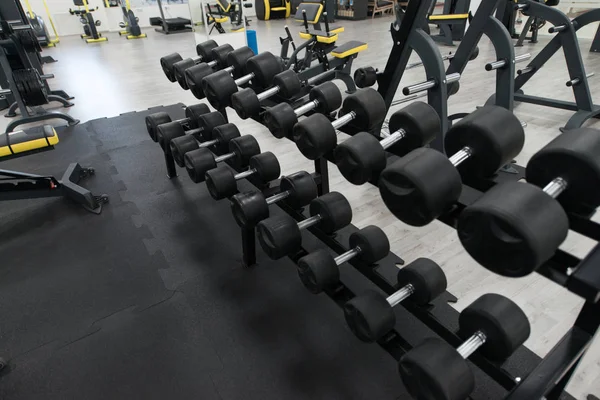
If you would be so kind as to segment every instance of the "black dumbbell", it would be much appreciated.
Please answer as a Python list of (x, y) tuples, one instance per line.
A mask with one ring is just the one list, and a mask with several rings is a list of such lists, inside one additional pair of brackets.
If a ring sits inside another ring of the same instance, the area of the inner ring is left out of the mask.
[(402, 156), (413, 150), (424, 146), (428, 144), (441, 134), (441, 122), (435, 109), (425, 102), (414, 102), (406, 107), (394, 113), (390, 119), (389, 128), (391, 134), (380, 141), (374, 136), (365, 132), (361, 132), (351, 137), (336, 147), (334, 154), (335, 163), (344, 177), (353, 184), (360, 185), (377, 178), (381, 171), (385, 169), (387, 162), (385, 150), (393, 146), (392, 150), (396, 155)]
[(148, 133), (150, 137), (154, 142), (158, 142), (157, 136), (157, 129), (159, 125), (171, 122), (176, 122), (183, 125), (184, 124), (192, 129), (197, 128), (197, 121), (200, 116), (210, 112), (210, 108), (205, 104), (201, 103), (185, 107), (185, 118), (173, 121), (167, 112), (159, 112), (151, 114), (145, 117), (145, 122)]
[[(172, 53), (168, 55), (161, 58), (160, 61), (161, 67), (165, 75), (171, 83), (176, 81), (173, 69), (173, 65), (178, 62), (184, 60), (179, 53)], [(205, 57), (209, 57), (209, 53), (211, 49), (218, 47), (218, 44), (213, 40), (209, 40), (196, 45), (196, 52), (199, 56), (192, 59), (195, 62), (201, 62)]]
[(497, 184), (461, 213), (457, 226), (459, 237), (467, 252), (482, 265), (493, 272), (506, 276), (517, 277), (524, 276), (534, 271), (554, 255), (560, 245), (567, 237), (569, 226), (568, 210), (595, 210), (600, 204), (600, 130), (582, 128), (565, 131), (534, 155), (526, 165), (526, 182), (509, 182)]
[(194, 59), (189, 58), (176, 62), (173, 66), (173, 74), (181, 87), (185, 90), (189, 89), (187, 82), (185, 73), (187, 69), (199, 64), (205, 64), (213, 69), (216, 66), (222, 66), (230, 53), (234, 51), (233, 47), (229, 44), (225, 44), (211, 49), (205, 56)]
[(240, 118), (245, 119), (250, 118), (259, 114), (261, 110), (260, 102), (277, 94), (285, 98), (290, 98), (299, 93), (302, 89), (302, 84), (296, 72), (292, 70), (285, 70), (274, 77), (272, 87), (258, 94), (251, 88), (245, 88), (231, 95), (231, 105), (235, 110)]
[(197, 141), (196, 136), (205, 135), (209, 138), (211, 132), (215, 127), (223, 124), (226, 122), (223, 116), (217, 112), (210, 112), (199, 116), (194, 124), (195, 128), (186, 131), (181, 124), (175, 121), (159, 125), (157, 129), (156, 138), (164, 152), (169, 152), (171, 148), (170, 144), (172, 140), (180, 137), (187, 136)]
[(242, 76), (245, 70), (244, 66), (249, 59), (255, 55), (252, 49), (246, 46), (230, 51), (225, 57), (221, 56), (215, 59), (216, 65), (211, 65), (211, 63), (201, 63), (185, 70), (185, 80), (187, 86), (195, 97), (199, 99), (205, 98), (204, 90), (201, 83), (204, 78), (212, 74), (217, 70), (225, 71), (235, 77)]
[(230, 197), (237, 193), (237, 181), (251, 176), (255, 176), (263, 182), (269, 182), (278, 178), (281, 172), (279, 163), (275, 155), (270, 152), (264, 152), (251, 158), (249, 162), (249, 166), (247, 170), (236, 174), (229, 168), (224, 166), (208, 171), (205, 177), (207, 188), (211, 196), (216, 200), (218, 200)]
[(291, 137), (291, 133), (299, 117), (311, 111), (316, 113), (329, 114), (342, 106), (342, 96), (338, 87), (332, 82), (325, 82), (313, 88), (312, 88), (309, 94), (309, 102), (295, 109), (289, 103), (281, 103), (266, 110), (263, 117), (265, 125), (276, 138)]
[(409, 297), (416, 304), (424, 306), (445, 292), (447, 287), (447, 279), (442, 269), (432, 260), (425, 258), (420, 258), (399, 270), (397, 274), (399, 290), (387, 297), (379, 292), (372, 290), (366, 292), (352, 299), (345, 304), (344, 309), (345, 318), (350, 329), (362, 342), (375, 342), (393, 330), (396, 324), (396, 316), (393, 308)]
[(290, 215), (284, 215), (268, 218), (257, 224), (257, 234), (262, 248), (271, 259), (278, 259), (296, 252), (300, 250), (302, 242), (301, 230), (317, 225), (325, 234), (332, 234), (351, 223), (352, 217), (352, 209), (347, 199), (338, 192), (330, 192), (311, 201), (309, 209), (311, 216), (300, 222), (295, 221)]
[(369, 67), (364, 67), (356, 69), (354, 76), (354, 82), (358, 88), (364, 88), (373, 86), (377, 81), (377, 76), (378, 70), (372, 67), (368, 66)]
[(382, 123), (387, 112), (385, 102), (380, 94), (372, 88), (364, 88), (345, 98), (336, 120), (330, 121), (328, 117), (322, 114), (314, 114), (300, 121), (294, 126), (292, 137), (301, 153), (308, 159), (315, 160), (323, 156), (334, 149), (337, 144), (337, 135), (336, 130), (341, 127), (352, 123), (352, 127), (357, 131), (369, 131), (378, 126)]
[(530, 336), (530, 324), (526, 316), (519, 306), (506, 297), (496, 294), (484, 294), (460, 313), (459, 320), (459, 335), (467, 340), (456, 349), (443, 340), (436, 338), (428, 338), (405, 354), (399, 361), (399, 372), (408, 391), (414, 399), (433, 400), (467, 400), (475, 387), (475, 379), (466, 359), (478, 350), (490, 360), (501, 363), (514, 353)]
[(240, 227), (245, 228), (255, 227), (259, 222), (269, 217), (269, 205), (282, 201), (292, 208), (297, 210), (309, 204), (318, 194), (317, 185), (311, 174), (305, 171), (300, 171), (293, 174), (281, 178), (278, 193), (266, 198), (262, 192), (247, 192), (237, 194), (231, 197), (231, 207), (234, 218)]
[(388, 209), (398, 218), (409, 225), (424, 226), (432, 221), (456, 203), (462, 191), (462, 183), (461, 176), (482, 179), (490, 178), (502, 167), (511, 161), (522, 149), (524, 142), (524, 133), (522, 125), (512, 112), (497, 106), (485, 106), (468, 115), (450, 129), (446, 134), (444, 140), (446, 152), (453, 155), (448, 159), (443, 153), (427, 148), (420, 148), (411, 152), (386, 168), (380, 175), (379, 186), (381, 196)]
[(339, 266), (344, 263), (352, 259), (357, 258), (363, 262), (369, 264), (373, 264), (387, 256), (390, 250), (390, 244), (388, 239), (384, 232), (379, 228), (375, 226), (368, 226), (360, 230), (351, 234), (349, 238), (349, 244), (350, 250), (334, 258), (328, 250), (320, 249), (305, 256), (298, 260), (298, 273), (301, 280), (305, 287), (312, 293), (317, 294), (329, 288), (334, 286), (339, 282), (340, 278)]
[(229, 142), (234, 139), (241, 136), (241, 135), (236, 125), (230, 123), (226, 123), (217, 117), (212, 121), (211, 127), (207, 125), (211, 122), (204, 124), (205, 128), (201, 133), (201, 141), (194, 135), (187, 135), (173, 139), (170, 143), (170, 150), (176, 164), (181, 167), (185, 167), (184, 157), (186, 153), (201, 148), (206, 148), (211, 147), (211, 151), (220, 154), (228, 151)]
[(256, 88), (265, 88), (271, 85), (275, 76), (279, 73), (283, 71), (283, 64), (281, 59), (269, 52), (264, 52), (248, 59), (244, 67), (245, 75), (241, 76), (236, 79), (225, 70), (219, 71), (207, 76), (202, 79), (202, 88), (206, 97), (212, 106), (216, 109), (221, 109), (231, 105), (231, 96), (238, 91), (238, 86), (246, 84), (252, 81), (252, 86)]
[(254, 137), (250, 135), (245, 135), (234, 139), (229, 142), (229, 153), (218, 156), (214, 154), (209, 150), (205, 148), (200, 148), (186, 153), (184, 157), (185, 166), (189, 176), (194, 183), (199, 183), (204, 181), (206, 172), (215, 168), (219, 162), (228, 161), (235, 169), (239, 169), (248, 165), (250, 158), (256, 155), (260, 154), (260, 146)]

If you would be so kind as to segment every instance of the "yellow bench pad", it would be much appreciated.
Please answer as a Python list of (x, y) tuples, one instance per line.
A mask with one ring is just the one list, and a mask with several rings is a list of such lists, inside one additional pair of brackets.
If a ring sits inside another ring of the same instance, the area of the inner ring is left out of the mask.
[(337, 47), (331, 51), (331, 55), (336, 58), (345, 58), (358, 53), (367, 49), (368, 47), (366, 43), (358, 41), (351, 41)]
[(57, 134), (53, 127), (45, 125), (41, 131), (37, 130), (33, 132), (18, 131), (0, 134), (0, 158), (16, 154), (35, 150), (48, 147), (48, 148), (52, 147), (58, 143), (59, 139)]
[(316, 37), (317, 42), (322, 43), (329, 44), (333, 43), (338, 40), (338, 35), (335, 33), (328, 33), (324, 31), (313, 31), (306, 32), (299, 32), (300, 37), (303, 39), (308, 40)]
[(431, 15), (429, 18), (430, 21), (441, 20), (463, 19), (468, 19), (469, 15), (468, 13), (466, 14), (456, 14), (436, 15)]
[(217, 23), (224, 23), (228, 21), (228, 17), (221, 17), (217, 18), (211, 17), (213, 18), (209, 18), (209, 22), (215, 21)]

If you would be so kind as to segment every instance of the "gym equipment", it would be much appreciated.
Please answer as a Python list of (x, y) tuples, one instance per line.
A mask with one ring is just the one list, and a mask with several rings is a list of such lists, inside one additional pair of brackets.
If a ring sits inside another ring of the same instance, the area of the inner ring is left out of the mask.
[(408, 351), (399, 361), (399, 371), (403, 381), (410, 394), (415, 398), (430, 400), (463, 400), (469, 398), (475, 387), (475, 379), (466, 359), (478, 350), (489, 359), (503, 361), (515, 352), (530, 336), (530, 324), (526, 316), (519, 306), (506, 297), (496, 294), (485, 294), (476, 300), (459, 314), (460, 336), (466, 340), (456, 350), (446, 342), (437, 338), (428, 338), (419, 345)]
[(445, 135), (444, 142), (448, 154), (454, 154), (449, 158), (440, 152), (427, 148), (421, 148), (414, 150), (385, 169), (380, 175), (379, 186), (381, 197), (388, 208), (397, 218), (412, 226), (425, 226), (446, 211), (457, 201), (462, 191), (462, 177), (474, 179), (485, 179), (491, 177), (501, 168), (512, 160), (522, 149), (525, 137), (522, 125), (512, 112), (497, 106), (484, 106), (468, 115), (452, 127)]
[(370, 88), (364, 88), (345, 98), (336, 120), (331, 121), (324, 114), (314, 114), (300, 121), (294, 126), (292, 135), (293, 139), (301, 153), (308, 159), (315, 160), (323, 156), (334, 149), (337, 143), (337, 136), (336, 129), (352, 123), (352, 128), (358, 131), (370, 131), (381, 124), (384, 120), (387, 110), (381, 95), (376, 91)]
[(386, 149), (395, 146), (394, 154), (404, 155), (417, 148), (425, 146), (434, 140), (437, 136), (441, 134), (440, 129), (441, 123), (434, 109), (426, 103), (420, 102), (415, 102), (394, 113), (390, 119), (389, 125), (390, 135), (380, 141), (377, 137), (365, 132), (361, 132), (351, 137), (336, 147), (334, 151), (334, 160), (344, 178), (355, 185), (360, 185), (377, 178), (380, 172), (385, 169), (387, 162)]
[[(141, 29), (139, 25), (139, 18), (136, 17), (135, 14), (131, 8), (130, 0), (117, 0), (117, 4), (121, 9), (123, 13), (123, 21), (119, 25), (120, 28), (125, 30), (119, 31), (120, 36), (124, 35), (128, 40), (135, 39), (145, 38), (148, 36), (146, 34), (141, 32)], [(106, 7), (108, 7), (108, 0), (105, 0)]]
[[(538, 33), (541, 28), (546, 25), (546, 21), (543, 19), (536, 16), (529, 16), (522, 28), (521, 34), (517, 36), (518, 40), (514, 47), (522, 47), (525, 40), (529, 39), (530, 43), (534, 44), (538, 42)], [(519, 11), (514, 6), (511, 10), (513, 14), (510, 19), (510, 23), (507, 27), (511, 35), (515, 32), (515, 28), (514, 24), (516, 19), (514, 15)], [(554, 7), (559, 4), (559, 0), (539, 0), (545, 5)], [(528, 36), (530, 31), (532, 36)], [(514, 38), (516, 35), (513, 35)]]
[(291, 255), (301, 249), (302, 237), (301, 231), (310, 227), (317, 227), (326, 234), (332, 234), (336, 231), (350, 224), (352, 219), (352, 209), (347, 199), (338, 192), (330, 192), (311, 201), (309, 208), (311, 216), (298, 223), (288, 215), (282, 215), (265, 219), (257, 224), (257, 234), (262, 248), (271, 259), (279, 259), (287, 255)]
[[(172, 122), (159, 125), (157, 129), (157, 139), (163, 150), (166, 153), (170, 152), (179, 166), (184, 167), (183, 157), (186, 152), (199, 148), (211, 146), (209, 143), (199, 141), (196, 137), (200, 135), (207, 140), (211, 140), (212, 136), (212, 132), (216, 127), (227, 124), (224, 118), (219, 112), (211, 112), (201, 115), (194, 123), (195, 128), (186, 131), (181, 124), (177, 122)], [(233, 137), (239, 136), (239, 132), (235, 126), (233, 128), (234, 132), (230, 134)], [(171, 146), (173, 139), (180, 139), (175, 145)]]
[[(505, 59), (501, 59), (493, 62), (487, 63), (485, 66), (485, 70), (488, 71), (496, 70), (501, 68), (505, 68), (508, 64), (510, 61)], [(531, 54), (530, 53), (527, 53), (516, 56), (515, 55), (514, 62), (515, 64), (529, 60), (531, 58)]]
[(255, 0), (255, 8), (257, 19), (262, 20), (269, 20), (275, 18), (287, 18), (290, 16), (291, 10), (290, 0)]
[[(216, 67), (221, 68), (225, 68), (229, 66), (227, 60), (231, 60), (236, 63), (242, 63), (255, 54), (247, 47), (243, 47), (235, 50), (228, 44), (223, 45), (212, 48), (212, 43), (207, 48), (200, 50), (202, 55), (195, 60), (187, 59), (176, 62), (173, 66), (173, 70), (176, 80), (185, 91), (189, 89), (187, 76), (197, 77), (193, 74), (189, 75), (186, 74), (188, 68), (200, 65), (197, 69), (204, 68), (209, 74), (215, 71), (212, 68)], [(197, 80), (192, 80), (194, 87), (198, 87)], [(200, 64), (195, 61), (199, 59), (203, 60)]]
[(396, 316), (393, 308), (408, 298), (418, 305), (424, 306), (445, 292), (447, 287), (447, 279), (442, 269), (432, 260), (425, 258), (420, 258), (400, 269), (397, 275), (397, 286), (401, 288), (387, 297), (376, 291), (371, 290), (357, 296), (346, 303), (344, 307), (344, 313), (346, 321), (351, 330), (361, 341), (369, 343), (377, 341), (393, 330), (396, 324)]
[[(210, 108), (206, 104), (200, 103), (186, 107), (185, 108), (185, 117), (186, 118), (174, 121), (186, 125), (193, 129), (198, 127), (197, 122), (200, 116), (210, 112)], [(159, 125), (172, 122), (170, 115), (165, 112), (157, 112), (149, 115), (145, 117), (145, 122), (147, 131), (150, 137), (154, 142), (158, 142), (157, 131)]]
[(404, 95), (410, 95), (431, 89), (435, 87), (440, 84), (448, 84), (459, 81), (462, 76), (458, 73), (454, 73), (444, 77), (443, 81), (439, 81), (432, 79), (415, 84), (405, 87), (404, 87), (402, 91)]
[[(191, 64), (190, 67), (198, 64), (202, 62), (211, 60), (211, 50), (218, 47), (218, 44), (213, 40), (209, 40), (204, 42), (203, 42), (196, 45), (196, 52), (199, 57), (189, 58), (185, 59), (185, 64)], [(184, 61), (183, 57), (178, 53), (172, 53), (165, 56), (161, 57), (160, 62), (161, 67), (165, 75), (169, 81), (174, 82), (177, 80), (174, 69), (174, 65), (180, 61)]]
[[(14, 101), (10, 106), (6, 116), (11, 117), (18, 116), (15, 112), (18, 108), (22, 116), (10, 122), (5, 131), (10, 132), (19, 125), (34, 122), (59, 118), (65, 120), (72, 126), (80, 122), (71, 116), (57, 111), (48, 111), (40, 107), (52, 101), (57, 101), (66, 107), (74, 105), (67, 100), (72, 98), (63, 91), (50, 90), (47, 80), (54, 77), (50, 74), (43, 74), (38, 51), (39, 44), (29, 24), (11, 23), (0, 19), (0, 46), (2, 50), (0, 54), (0, 83), (6, 89), (0, 89), (0, 93), (10, 102)], [(22, 17), (26, 18), (24, 11), (20, 8)], [(17, 1), (18, 7), (22, 7)]]
[[(169, 150), (176, 164), (181, 167), (185, 167), (184, 157), (187, 152), (202, 148), (212, 147), (212, 150), (217, 153), (222, 153), (227, 151), (229, 142), (233, 139), (241, 136), (241, 135), (236, 125), (226, 122), (220, 113), (214, 112), (202, 116), (199, 130), (194, 134), (187, 134), (184, 136), (176, 137), (170, 141)], [(196, 136), (201, 133), (203, 141), (199, 140)]]
[(176, 17), (178, 18), (165, 18), (162, 2), (162, 0), (155, 0), (159, 8), (160, 17), (154, 17), (150, 18), (150, 25), (155, 26), (159, 26), (159, 28), (155, 28), (155, 31), (161, 33), (165, 34), (178, 33), (189, 32), (193, 31), (192, 24), (191, 20), (184, 18)]
[(202, 83), (203, 79), (211, 74), (215, 73), (215, 69), (219, 69), (230, 74), (235, 77), (242, 75), (246, 64), (249, 59), (255, 55), (253, 50), (247, 46), (243, 46), (228, 53), (224, 51), (216, 51), (214, 55), (216, 57), (213, 62), (205, 63), (201, 63), (185, 70), (185, 78), (186, 84), (196, 98), (203, 99), (205, 95)]
[(279, 188), (279, 192), (267, 198), (262, 192), (248, 192), (235, 194), (231, 198), (231, 207), (234, 218), (238, 225), (242, 228), (253, 228), (261, 221), (269, 218), (269, 205), (283, 201), (292, 208), (298, 210), (307, 205), (318, 196), (317, 185), (311, 174), (305, 171), (300, 171), (293, 174), (281, 177)]
[(369, 226), (351, 234), (349, 240), (349, 250), (341, 254), (334, 258), (326, 249), (320, 249), (305, 256), (299, 259), (297, 263), (298, 267), (298, 274), (305, 287), (313, 294), (317, 294), (329, 288), (333, 288), (340, 280), (339, 266), (348, 261), (355, 258), (371, 265), (384, 258), (389, 254), (390, 250), (389, 240), (383, 231), (379, 228), (370, 224)]
[(94, 19), (92, 11), (99, 10), (97, 6), (95, 10), (90, 10), (87, 0), (73, 0), (74, 5), (79, 8), (76, 10), (69, 9), (69, 14), (78, 16), (83, 26), (84, 34), (79, 35), (88, 43), (95, 43), (108, 41), (108, 38), (102, 36), (102, 34), (98, 32), (97, 27), (101, 26), (101, 21)]
[(302, 116), (311, 111), (317, 113), (328, 114), (334, 111), (342, 105), (342, 96), (338, 87), (332, 82), (325, 82), (309, 90), (309, 99), (310, 101), (295, 109), (289, 103), (281, 103), (267, 109), (263, 115), (264, 123), (275, 138), (290, 137), (294, 127), (298, 121), (298, 117)]
[(207, 188), (211, 196), (216, 200), (220, 200), (232, 196), (237, 193), (237, 181), (243, 179), (250, 177), (254, 177), (259, 180), (266, 183), (276, 179), (280, 176), (281, 171), (279, 162), (274, 154), (270, 152), (265, 152), (252, 157), (249, 162), (249, 166), (247, 170), (235, 174), (230, 168), (222, 166), (214, 169), (207, 172), (205, 178)]
[[(244, 75), (236, 78), (229, 73), (231, 72), (224, 70), (218, 71), (208, 76), (203, 78), (201, 82), (203, 91), (211, 105), (216, 109), (219, 110), (231, 105), (231, 96), (238, 91), (238, 86), (244, 85), (252, 81), (252, 86), (258, 88), (265, 88), (271, 85), (275, 76), (279, 73), (283, 71), (282, 61), (270, 52), (264, 52), (248, 59), (243, 68)], [(233, 73), (242, 72), (237, 68), (233, 68)]]
[(526, 167), (526, 182), (504, 182), (493, 187), (460, 215), (457, 230), (462, 244), (472, 257), (487, 269), (504, 276), (518, 277), (530, 274), (551, 258), (567, 236), (569, 228), (568, 210), (577, 212), (581, 207), (592, 210), (600, 205), (600, 196), (596, 184), (600, 182), (600, 130), (582, 128), (566, 131), (548, 144), (532, 157)]
[[(24, 0), (25, 5), (27, 9), (27, 16), (30, 23), (37, 39), (41, 47), (54, 47), (59, 40), (55, 29), (55, 34), (57, 39), (54, 41), (50, 39), (49, 33), (43, 18), (39, 16), (34, 13), (29, 0)], [(48, 13), (49, 20), (54, 28), (54, 26), (50, 14)], [(44, 0), (44, 5), (47, 11), (47, 5)]]
[(254, 137), (250, 135), (245, 135), (234, 139), (229, 142), (229, 153), (217, 156), (209, 150), (205, 148), (200, 148), (186, 153), (184, 157), (185, 167), (191, 180), (195, 183), (203, 182), (205, 179), (206, 172), (216, 168), (218, 163), (226, 161), (236, 169), (240, 169), (248, 165), (251, 158), (256, 155), (260, 154), (260, 146)]
[(436, 41), (453, 47), (453, 40), (461, 41), (464, 35), (467, 21), (471, 19), (472, 17), (469, 11), (470, 7), (470, 0), (445, 0), (444, 5), (444, 9), (442, 14), (431, 14), (436, 3), (432, 1), (432, 6), (427, 20), (429, 24), (435, 24), (440, 29), (439, 34), (430, 36)]
[[(243, 14), (242, 9), (242, 2), (239, 0), (235, 0), (235, 2), (231, 2), (227, 0), (217, 0), (216, 4), (212, 4), (206, 3), (206, 7), (205, 11), (207, 19), (207, 26), (213, 25), (212, 26), (208, 33), (209, 37), (215, 28), (221, 34), (226, 33), (226, 32), (222, 25), (229, 20), (231, 21), (232, 31), (235, 32), (245, 29), (246, 26), (250, 26), (250, 20), (246, 17), (242, 18)], [(245, 7), (251, 7), (251, 5), (245, 5)], [(216, 13), (212, 11), (216, 7)]]
[[(95, 196), (88, 190), (78, 185), (79, 180), (94, 174), (94, 168), (82, 168), (78, 163), (71, 163), (60, 181), (53, 176), (32, 174), (18, 171), (0, 169), (0, 201), (56, 197), (66, 197), (82, 205), (86, 210), (98, 214), (102, 211), (102, 206), (109, 201), (106, 195)], [(53, 150), (55, 145), (60, 141), (54, 128), (45, 124), (41, 129), (33, 132), (20, 131), (0, 134), (0, 161), (26, 156), (46, 151)]]

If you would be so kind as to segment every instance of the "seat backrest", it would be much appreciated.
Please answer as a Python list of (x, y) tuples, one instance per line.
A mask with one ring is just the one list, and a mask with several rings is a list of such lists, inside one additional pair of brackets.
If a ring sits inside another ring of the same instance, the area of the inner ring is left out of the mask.
[(320, 19), (323, 11), (323, 6), (320, 2), (316, 3), (317, 2), (307, 2), (305, 1), (299, 5), (296, 13), (294, 17), (296, 21), (303, 22), (303, 11), (306, 11), (306, 17), (309, 24), (313, 24), (317, 23)]
[(217, 3), (220, 8), (223, 12), (228, 12), (231, 6), (231, 3), (227, 0), (217, 0)]

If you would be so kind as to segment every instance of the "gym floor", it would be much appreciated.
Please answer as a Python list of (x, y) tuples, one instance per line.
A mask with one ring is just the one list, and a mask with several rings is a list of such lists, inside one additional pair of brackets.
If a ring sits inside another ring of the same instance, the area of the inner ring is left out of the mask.
[[(381, 227), (390, 238), (393, 251), (408, 262), (420, 257), (429, 257), (440, 264), (448, 276), (449, 291), (459, 299), (454, 307), (460, 310), (484, 293), (495, 292), (512, 298), (524, 309), (532, 325), (532, 333), (525, 345), (540, 356), (544, 356), (572, 324), (582, 304), (581, 300), (555, 284), (537, 275), (516, 279), (508, 279), (491, 274), (474, 262), (461, 247), (454, 230), (437, 221), (423, 228), (409, 227), (396, 220), (387, 210), (380, 199), (378, 192), (368, 185), (358, 187), (347, 183), (333, 166), (331, 171), (331, 189), (342, 192), (349, 200), (354, 210), (353, 224), (359, 227), (371, 224)], [(130, 40), (108, 33), (108, 43), (87, 45), (77, 37), (64, 37), (56, 48), (45, 51), (45, 55), (52, 55), (59, 62), (45, 66), (45, 72), (55, 74), (56, 78), (50, 81), (51, 88), (64, 90), (75, 97), (75, 106), (66, 112), (83, 121), (175, 103), (193, 104), (197, 102), (190, 93), (167, 81), (160, 68), (158, 59), (167, 53), (176, 51), (185, 56), (193, 54), (194, 34), (161, 35), (148, 29), (148, 39)], [(370, 48), (358, 56), (353, 68), (369, 65), (383, 69), (392, 43), (388, 32), (392, 17), (382, 17), (358, 22), (341, 21), (335, 25), (345, 26), (345, 32), (340, 35), (340, 42), (359, 40), (367, 42)], [(462, 78), (460, 92), (450, 100), (449, 113), (470, 111), (485, 101), (493, 91), (495, 74), (484, 71), (484, 64), (493, 59), (493, 48), (484, 36), (481, 43), (479, 58), (469, 64)], [(571, 112), (518, 103), (514, 114), (527, 123), (525, 148), (516, 160), (523, 165), (542, 146), (560, 133), (559, 129), (569, 118)], [(243, 132), (255, 135), (264, 151), (273, 151), (280, 160), (283, 174), (311, 168), (312, 163), (303, 158), (291, 142), (274, 139), (265, 128), (253, 121), (241, 121), (234, 116), (232, 122), (237, 123)], [(572, 101), (572, 94), (564, 84), (568, 79), (563, 55), (559, 52), (525, 88), (526, 93)], [(600, 341), (596, 341), (567, 389), (576, 399), (585, 399), (588, 394), (600, 395)], [(257, 30), (260, 51), (279, 52), (279, 36), (283, 34), (284, 21), (254, 22), (252, 28)], [(593, 243), (572, 232), (563, 247), (582, 257), (591, 247)], [(600, 70), (600, 55), (587, 52), (592, 41), (581, 40), (582, 57), (588, 71)], [(543, 37), (537, 45), (527, 45), (516, 50), (517, 54), (530, 52), (535, 56), (549, 40)], [(423, 80), (424, 70), (417, 68), (407, 72), (402, 83), (406, 84)], [(60, 224), (44, 224), (41, 228), (46, 238), (59, 234)], [(20, 167), (30, 165), (35, 170), (37, 156), (23, 158)], [(593, 76), (589, 82), (593, 93), (600, 92), (600, 81)], [(44, 199), (28, 205), (30, 212), (44, 208)], [(64, 153), (64, 157), (77, 161), (78, 155)], [(587, 125), (600, 129), (600, 122), (594, 120)], [(9, 120), (0, 118), (0, 130), (4, 128)], [(115, 159), (127, 164), (127, 158), (122, 154)], [(139, 135), (146, 135), (144, 125), (139, 126)], [(443, 54), (454, 49), (447, 47), (440, 47)], [(162, 254), (169, 261), (174, 255)], [(178, 290), (175, 284), (170, 290)], [(160, 156), (155, 162), (162, 163)], [(126, 167), (116, 166), (119, 171)]]

